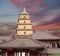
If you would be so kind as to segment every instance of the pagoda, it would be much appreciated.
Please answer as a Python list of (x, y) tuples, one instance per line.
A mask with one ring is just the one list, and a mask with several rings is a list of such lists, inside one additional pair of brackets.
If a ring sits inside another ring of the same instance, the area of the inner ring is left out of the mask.
[(17, 28), (17, 36), (21, 36), (19, 37), (23, 36), (26, 37), (24, 36), (28, 37), (26, 36), (32, 36), (33, 32), (32, 27), (32, 23), (31, 22), (29, 13), (26, 11), (25, 6), (23, 10), (19, 15), (18, 23)]

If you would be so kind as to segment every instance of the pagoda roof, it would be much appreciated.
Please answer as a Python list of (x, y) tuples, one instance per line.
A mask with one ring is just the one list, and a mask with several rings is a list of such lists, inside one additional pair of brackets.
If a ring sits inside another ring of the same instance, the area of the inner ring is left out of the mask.
[(26, 8), (24, 7), (22, 12), (19, 14), (29, 14), (26, 10)]
[(56, 36), (53, 35), (47, 32), (43, 31), (36, 31), (32, 36), (33, 39), (42, 40), (60, 40), (60, 37)]
[(36, 40), (29, 38), (24, 39), (26, 38), (15, 38), (17, 39), (12, 39), (12, 40), (1, 43), (0, 44), (0, 48), (24, 48), (22, 49), (27, 48), (43, 48), (47, 46), (47, 45)]

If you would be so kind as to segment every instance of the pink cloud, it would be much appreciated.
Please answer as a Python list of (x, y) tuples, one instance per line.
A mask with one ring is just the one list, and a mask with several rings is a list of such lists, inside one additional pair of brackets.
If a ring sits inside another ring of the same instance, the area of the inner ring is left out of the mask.
[(45, 25), (43, 24), (53, 20), (53, 18), (54, 20), (57, 15), (51, 15), (53, 14), (46, 16), (42, 17), (44, 18), (36, 19), (35, 19), (31, 22), (33, 22), (33, 26), (41, 25)]
[(43, 16), (41, 21), (44, 22), (46, 22), (54, 20), (58, 15), (58, 13), (50, 13), (47, 15)]
[(47, 15), (43, 16), (43, 17), (38, 19), (34, 19), (33, 24), (34, 22), (34, 26), (40, 25), (44, 25), (44, 23), (46, 23), (50, 21), (52, 21), (60, 14), (56, 13), (50, 13)]
[(40, 6), (36, 6), (38, 5), (31, 7), (33, 9), (30, 9), (32, 13), (36, 14), (37, 13), (42, 11), (46, 8), (44, 8)]
[(39, 3), (43, 1), (44, 0), (33, 0), (34, 2)]
[(60, 36), (60, 32), (56, 35), (59, 36)]
[(47, 25), (39, 26), (41, 25), (35, 26), (32, 28), (35, 30), (39, 30), (44, 29), (42, 30), (47, 29), (56, 28), (60, 28), (60, 25), (56, 23)]
[(11, 0), (12, 4), (13, 4), (18, 7), (20, 8), (21, 7), (29, 5), (28, 6), (30, 5), (28, 1), (26, 0)]
[(12, 4), (15, 5), (15, 6), (20, 8), (21, 7), (25, 6), (29, 7), (30, 6), (34, 3), (39, 3), (43, 0), (32, 0), (34, 1), (30, 0), (11, 0)]

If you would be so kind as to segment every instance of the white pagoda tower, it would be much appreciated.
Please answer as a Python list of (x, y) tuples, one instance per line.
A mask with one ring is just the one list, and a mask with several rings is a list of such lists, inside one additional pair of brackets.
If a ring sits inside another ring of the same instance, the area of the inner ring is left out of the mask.
[(19, 17), (17, 26), (17, 30), (16, 33), (17, 31), (17, 36), (25, 36), (23, 37), (28, 36), (32, 36), (33, 32), (32, 27), (32, 23), (31, 22), (29, 13), (27, 12), (25, 6), (23, 10), (19, 15)]

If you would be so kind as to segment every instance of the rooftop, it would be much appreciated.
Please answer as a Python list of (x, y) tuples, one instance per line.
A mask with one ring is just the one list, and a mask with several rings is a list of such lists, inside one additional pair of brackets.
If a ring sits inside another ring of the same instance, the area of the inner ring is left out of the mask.
[(53, 35), (47, 32), (43, 31), (37, 31), (33, 34), (32, 38), (34, 39), (43, 40), (55, 40), (60, 39), (60, 37), (56, 36)]
[(45, 43), (40, 43), (39, 41), (29, 38), (24, 39), (26, 38), (20, 38), (22, 39), (19, 38), (15, 38), (17, 39), (13, 39), (11, 40), (6, 42), (0, 43), (0, 48), (43, 48), (47, 46), (48, 45), (43, 44)]

